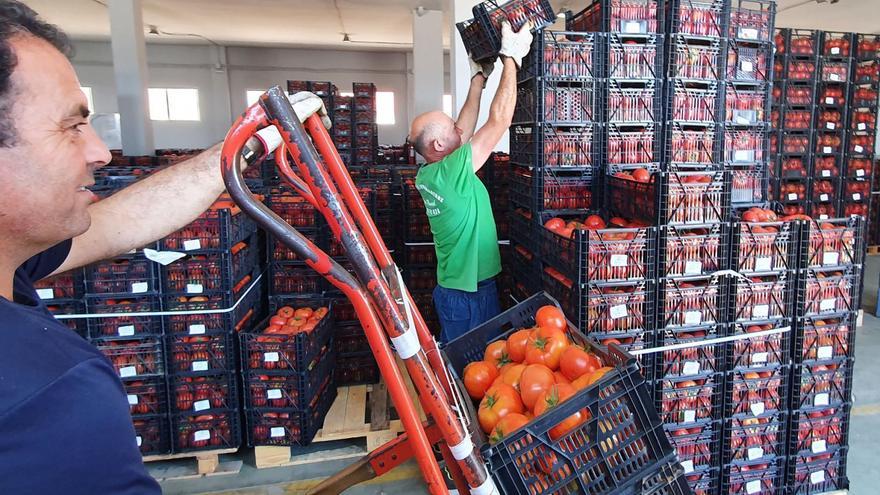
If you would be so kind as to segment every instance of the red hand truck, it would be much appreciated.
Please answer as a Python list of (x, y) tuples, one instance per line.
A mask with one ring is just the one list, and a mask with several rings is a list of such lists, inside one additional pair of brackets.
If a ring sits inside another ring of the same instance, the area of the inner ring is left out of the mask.
[[(465, 423), (461, 399), (445, 370), (437, 345), (413, 301), (353, 182), (318, 115), (313, 115), (301, 124), (283, 90), (276, 86), (266, 92), (236, 120), (223, 142), (221, 160), (222, 173), (228, 192), (241, 209), (343, 293), (352, 302), (405, 430), (403, 434), (372, 452), (348, 468), (324, 481), (310, 493), (335, 494), (353, 485), (381, 475), (414, 457), (418, 463), (430, 494), (447, 494), (448, 490), (432, 447), (436, 443), (459, 494), (496, 495), (497, 489), (479, 452), (471, 440), (470, 426)], [(245, 184), (240, 169), (241, 153), (247, 140), (266, 125), (275, 125), (283, 138), (275, 157), (282, 178), (322, 214), (354, 268), (354, 276), (254, 197)], [(428, 421), (422, 424), (395, 361), (389, 339), (411, 378)], [(287, 158), (289, 153), (298, 171), (292, 169)]]

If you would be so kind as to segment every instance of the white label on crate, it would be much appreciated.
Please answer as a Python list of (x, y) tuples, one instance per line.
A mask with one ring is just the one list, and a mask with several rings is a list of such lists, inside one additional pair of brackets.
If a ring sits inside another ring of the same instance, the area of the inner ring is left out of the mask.
[(820, 393), (815, 396), (814, 401), (814, 406), (825, 406), (829, 405), (829, 401), (830, 397), (828, 393)]
[(744, 72), (751, 72), (754, 70), (754, 66), (752, 62), (750, 61), (742, 61), (741, 64), (741, 70)]
[(627, 316), (628, 312), (625, 304), (615, 305), (610, 308), (610, 315), (612, 319), (617, 319), (622, 318)]
[(286, 433), (284, 427), (272, 427), (270, 431), (270, 436), (274, 438), (280, 437), (284, 437)]
[(839, 252), (824, 252), (823, 255), (823, 265), (837, 265), (839, 261)]
[(821, 171), (821, 176), (824, 177), (830, 177), (831, 175), (831, 171), (826, 169)]
[(739, 38), (743, 39), (747, 39), (756, 40), (758, 37), (758, 30), (754, 28), (750, 28), (740, 27), (739, 30)]
[(832, 55), (836, 55), (840, 53), (840, 48), (838, 47), (831, 47), (830, 51)]
[(828, 198), (828, 194), (822, 193), (824, 194), (820, 194), (820, 201), (828, 201), (829, 197)]
[(836, 128), (836, 124), (832, 122), (826, 122), (826, 128), (830, 130), (834, 130)]
[(638, 33), (642, 33), (642, 26), (641, 22), (637, 21), (628, 21), (624, 23), (624, 32), (629, 34)]
[(748, 449), (747, 456), (748, 460), (754, 460), (762, 458), (764, 454), (763, 448), (759, 447), (753, 447)]
[(833, 354), (833, 346), (820, 346), (817, 350), (817, 359), (828, 359), (832, 358)]
[(753, 307), (752, 317), (758, 319), (764, 319), (768, 318), (769, 314), (769, 305), (757, 305)]
[(795, 193), (789, 193), (787, 197), (788, 197), (788, 200), (792, 201), (798, 199), (798, 195)]
[(136, 442), (138, 447), (141, 447), (142, 445), (142, 437), (140, 436), (136, 436)]
[(270, 399), (280, 399), (282, 398), (282, 394), (280, 389), (271, 389), (267, 390), (267, 398)]
[(810, 475), (810, 480), (812, 484), (816, 484), (821, 483), (825, 481), (825, 475), (824, 471), (815, 471), (817, 472), (812, 472)]
[(694, 410), (685, 410), (683, 413), (683, 422), (686, 423), (691, 423), (696, 421), (696, 411)]
[(765, 404), (762, 402), (758, 402), (756, 403), (752, 403), (750, 406), (750, 410), (754, 416), (758, 416), (764, 413), (765, 411)]
[(196, 250), (201, 249), (201, 244), (199, 239), (195, 239), (193, 240), (185, 240), (183, 243), (183, 249), (186, 251)]
[(206, 371), (209, 369), (208, 365), (208, 361), (204, 360), (199, 360), (201, 361), (193, 361), (192, 364), (192, 371), (196, 372), (201, 371)]
[(867, 127), (865, 123), (858, 123), (857, 126), (857, 130), (862, 131), (862, 130), (866, 130)]
[(186, 287), (186, 293), (191, 294), (199, 294), (203, 292), (203, 285), (201, 284), (187, 284)]
[(687, 474), (693, 472), (694, 468), (693, 464), (693, 460), (686, 460), (681, 462), (681, 465), (683, 469), (685, 474)]
[(855, 145), (854, 147), (854, 151), (857, 153), (861, 153), (865, 150), (864, 149), (861, 145)]
[(826, 97), (825, 99), (825, 103), (833, 105), (835, 103), (835, 99), (832, 97)]
[(197, 412), (205, 410), (210, 409), (211, 405), (209, 400), (202, 400), (194, 402), (193, 406), (193, 410)]
[(687, 325), (696, 325), (701, 323), (702, 319), (702, 315), (700, 311), (686, 311), (684, 317), (684, 323)]
[(816, 454), (824, 452), (827, 450), (826, 441), (824, 440), (814, 440), (811, 445), (811, 451)]
[(828, 219), (830, 217), (826, 214), (820, 214), (819, 219), (822, 220)]
[(127, 394), (127, 398), (129, 405), (138, 405), (139, 401), (138, 395), (134, 394)]
[(840, 81), (840, 76), (836, 73), (832, 73), (830, 74), (829, 75), (829, 79), (832, 81)]
[(736, 150), (734, 153), (734, 161), (740, 162), (749, 161), (754, 161), (754, 150)]
[(820, 301), (820, 312), (824, 312), (831, 311), (835, 310), (836, 306), (836, 299), (824, 299)]
[(828, 146), (824, 146), (823, 149), (823, 153), (832, 153), (832, 147)]
[(857, 201), (861, 200), (861, 196), (860, 193), (854, 193), (852, 196), (853, 200)]
[(210, 439), (211, 438), (211, 434), (210, 430), (199, 430), (195, 432), (194, 433), (193, 437), (194, 441), (206, 441)]
[(127, 366), (119, 369), (119, 373), (121, 378), (125, 378), (135, 376), (137, 376), (137, 371), (135, 366)]
[(279, 360), (279, 353), (277, 352), (265, 352), (264, 355), (264, 362), (278, 362)]
[(627, 266), (628, 256), (626, 255), (615, 254), (610, 256), (610, 265), (613, 267), (622, 267)]
[(752, 122), (751, 120), (741, 115), (737, 115), (734, 117), (734, 121), (738, 124), (748, 124)]
[(757, 352), (751, 355), (751, 364), (759, 365), (767, 363), (768, 357), (768, 352)]
[(685, 266), (684, 275), (696, 275), (702, 273), (702, 265), (701, 261), (686, 261)]
[(118, 335), (121, 336), (125, 337), (134, 335), (135, 331), (135, 327), (132, 325), (128, 325), (124, 326), (121, 326), (117, 328)]
[(753, 480), (746, 483), (746, 491), (748, 495), (753, 495), (760, 492), (762, 487), (761, 480)]
[(37, 294), (40, 299), (43, 300), (50, 299), (54, 299), (54, 290), (51, 288), (44, 288), (42, 289), (36, 289)]
[(149, 283), (145, 282), (136, 282), (131, 284), (131, 293), (146, 293), (149, 289)]
[(189, 334), (192, 335), (204, 334), (206, 332), (206, 328), (204, 324), (193, 324), (189, 325)]
[(855, 172), (856, 176), (858, 177), (862, 177), (865, 175), (865, 171), (862, 169), (857, 169)]
[(700, 372), (700, 363), (695, 361), (688, 361), (684, 363), (682, 373), (683, 376), (687, 376), (694, 375)]
[(760, 272), (761, 271), (767, 271), (771, 269), (772, 265), (772, 257), (760, 257), (756, 258), (755, 265), (755, 270)]

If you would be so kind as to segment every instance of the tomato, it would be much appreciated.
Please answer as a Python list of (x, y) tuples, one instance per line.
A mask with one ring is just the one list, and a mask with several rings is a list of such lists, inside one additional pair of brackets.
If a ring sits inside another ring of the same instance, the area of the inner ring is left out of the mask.
[(495, 380), (498, 382), (502, 382), (512, 386), (519, 392), (521, 376), (526, 366), (525, 364), (511, 363), (501, 368), (498, 376)]
[(555, 306), (551, 305), (546, 305), (539, 308), (536, 314), (536, 323), (538, 327), (545, 328), (555, 328), (563, 331), (568, 327), (563, 312)]
[(482, 399), (499, 374), (498, 369), (493, 365), (484, 361), (471, 362), (465, 367), (463, 375), (464, 383), (466, 389), (471, 398), (478, 400)]
[(565, 222), (562, 218), (554, 217), (545, 222), (544, 227), (551, 231), (556, 232), (563, 228), (565, 226)]
[(578, 390), (588, 387), (602, 378), (603, 375), (614, 369), (610, 367), (602, 367), (580, 377), (572, 382), (572, 385)]
[(489, 344), (484, 353), (484, 361), (494, 365), (499, 368), (511, 362), (510, 358), (508, 356), (506, 342), (505, 340), (499, 340)]
[(580, 346), (575, 345), (571, 345), (566, 348), (561, 357), (560, 362), (560, 371), (569, 381), (574, 380), (585, 374), (600, 368), (603, 364), (595, 354), (588, 352)]
[(558, 383), (570, 384), (570, 380), (563, 374), (559, 371), (555, 371), (554, 374), (554, 379), (555, 383), (560, 384)]
[(647, 169), (641, 168), (633, 170), (632, 175), (633, 179), (640, 182), (646, 183), (650, 182), (650, 178), (651, 174)]
[(286, 319), (292, 317), (294, 314), (294, 310), (292, 307), (288, 306), (284, 306), (277, 311), (276, 314), (278, 316)]
[(313, 311), (312, 309), (308, 308), (300, 308), (295, 310), (294, 317), (307, 319), (312, 315)]
[(485, 433), (489, 433), (493, 430), (500, 419), (511, 413), (523, 413), (523, 404), (519, 397), (519, 394), (509, 385), (501, 383), (493, 386), (489, 389), (479, 405), (478, 418), (481, 427)]
[(600, 216), (596, 215), (591, 215), (586, 218), (584, 223), (587, 230), (594, 230), (603, 229), (607, 226), (604, 221)]
[(522, 329), (511, 334), (507, 340), (507, 353), (510, 360), (517, 363), (521, 363), (524, 361), (525, 357), (527, 342), (532, 329)]
[(283, 317), (277, 316), (272, 316), (269, 321), (270, 326), (275, 325), (279, 326), (283, 326), (287, 323), (288, 319)]
[(531, 420), (523, 414), (517, 413), (509, 413), (498, 421), (489, 438), (490, 445), (496, 443), (502, 440), (507, 436), (528, 423)]
[[(556, 384), (539, 397), (533, 410), (535, 417), (538, 417), (575, 395), (576, 391), (571, 385), (563, 384)], [(561, 421), (549, 431), (550, 439), (555, 440), (569, 432), (585, 421), (591, 416), (587, 409), (581, 409)]]
[(531, 410), (540, 395), (555, 384), (555, 377), (552, 371), (546, 366), (542, 364), (529, 364), (522, 372), (520, 379), (520, 394), (524, 405)]
[(564, 332), (556, 328), (546, 328), (542, 327), (535, 331), (529, 338), (526, 351), (526, 356), (525, 360), (526, 364), (543, 364), (552, 370), (558, 369), (560, 359), (563, 352), (568, 345), (568, 339)]

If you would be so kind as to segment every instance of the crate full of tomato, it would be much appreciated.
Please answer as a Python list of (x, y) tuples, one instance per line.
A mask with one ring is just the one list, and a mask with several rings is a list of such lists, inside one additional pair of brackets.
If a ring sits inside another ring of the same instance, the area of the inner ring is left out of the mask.
[(555, 22), (555, 16), (551, 4), (546, 0), (487, 0), (475, 5), (472, 10), (474, 18), (456, 24), (464, 45), (468, 53), (473, 60), (484, 60), (493, 58), (497, 55), (501, 47), (501, 28), (502, 22), (509, 22), (513, 31), (519, 31), (527, 21), (533, 30), (537, 30)]
[(256, 325), (252, 331), (239, 333), (242, 365), (244, 370), (253, 371), (276, 371), (287, 370), (293, 372), (310, 371), (321, 355), (328, 350), (334, 330), (331, 308), (334, 301), (302, 299), (304, 300), (287, 300), (287, 302), (296, 301), (293, 306), (283, 306), (277, 309), (274, 315)]
[(664, 432), (634, 358), (613, 344), (607, 348), (586, 337), (569, 325), (555, 301), (543, 293), (539, 293), (482, 325), (445, 345), (442, 349), (452, 375), (462, 380), (463, 392), (475, 402), (466, 404), (473, 423), (479, 426), (477, 442), (501, 491), (506, 494), (552, 493), (564, 487), (582, 493), (644, 493), (654, 487), (671, 484), (665, 493), (687, 493), (674, 452)]

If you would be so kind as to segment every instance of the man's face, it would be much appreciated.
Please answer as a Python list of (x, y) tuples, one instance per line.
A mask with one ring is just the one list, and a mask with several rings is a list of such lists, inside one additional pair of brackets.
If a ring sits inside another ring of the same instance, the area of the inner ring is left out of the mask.
[(445, 123), (446, 130), (444, 139), (449, 152), (451, 152), (459, 148), (461, 145), (462, 130), (457, 127), (454, 120), (446, 116), (447, 121)]
[(87, 102), (73, 68), (65, 56), (45, 41), (29, 36), (17, 36), (11, 41), (18, 61), (12, 77), (12, 120), (16, 135), (15, 145), (0, 150), (0, 235), (26, 246), (47, 247), (85, 232), (90, 227), (90, 217), (87, 208), (95, 196), (85, 189), (94, 183), (93, 172), (110, 161), (110, 153), (88, 122)]

